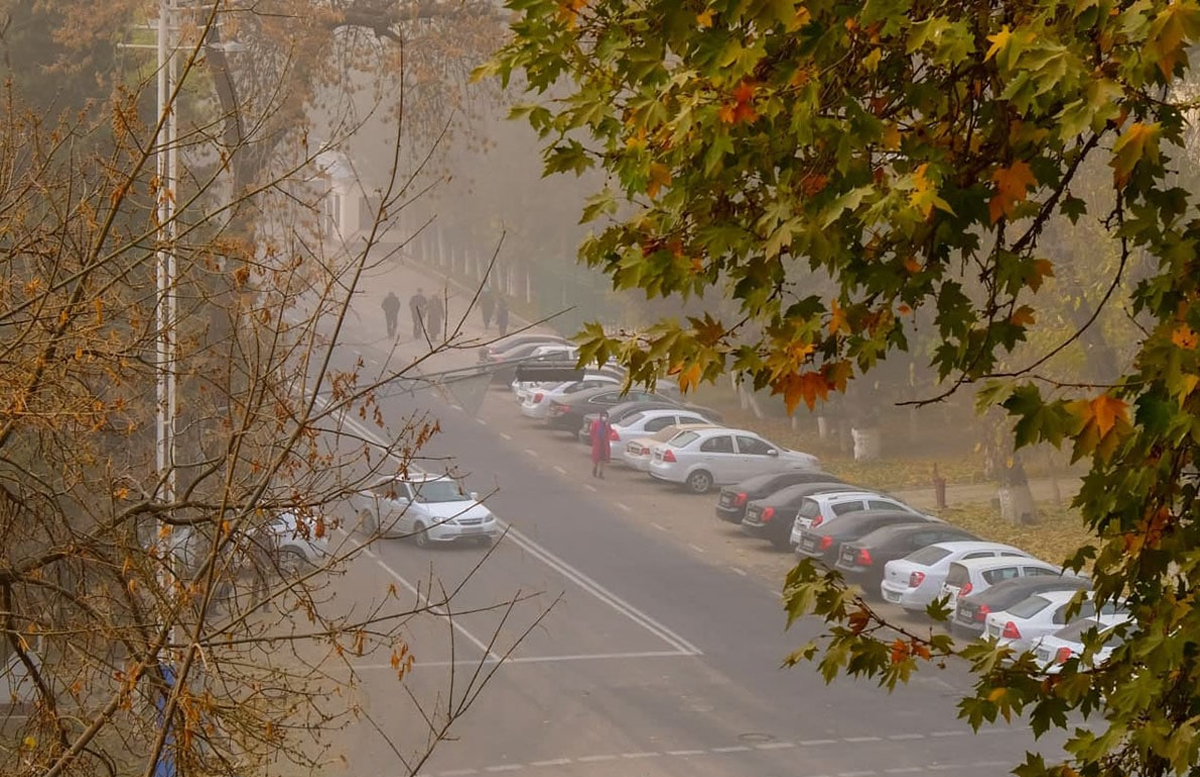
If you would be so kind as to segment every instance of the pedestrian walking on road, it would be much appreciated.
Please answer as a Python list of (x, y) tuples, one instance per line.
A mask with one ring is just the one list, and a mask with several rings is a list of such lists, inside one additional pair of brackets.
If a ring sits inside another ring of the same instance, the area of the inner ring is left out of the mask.
[(387, 336), (390, 339), (396, 336), (398, 313), (401, 305), (400, 300), (392, 290), (388, 294), (384, 299), (381, 304), (385, 317)]
[(505, 296), (500, 296), (497, 305), (495, 316), (498, 332), (500, 337), (504, 337), (507, 333), (509, 312)]
[(479, 301), (482, 318), (485, 330), (489, 329), (492, 319), (495, 307), (495, 298), (490, 288), (485, 287), (480, 294)]
[(424, 338), (425, 318), (428, 303), (426, 298), (423, 293), (423, 289), (418, 288), (418, 290), (410, 299), (409, 304), (412, 317), (413, 335), (413, 339), (420, 339)]
[(604, 467), (611, 457), (610, 436), (611, 428), (607, 411), (602, 411), (597, 419), (593, 421), (590, 431), (590, 436), (592, 448), (591, 455), (593, 463), (593, 477), (604, 478)]
[(441, 294), (434, 294), (429, 299), (427, 315), (428, 335), (433, 344), (439, 344), (444, 340), (443, 321), (445, 309)]

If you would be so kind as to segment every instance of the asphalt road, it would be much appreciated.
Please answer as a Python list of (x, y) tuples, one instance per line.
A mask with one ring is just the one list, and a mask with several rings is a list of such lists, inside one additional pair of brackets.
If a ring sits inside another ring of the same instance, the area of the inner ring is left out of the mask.
[[(405, 628), (416, 666), (401, 682), (384, 652), (355, 660), (362, 715), (333, 743), (329, 774), (403, 775), (427, 737), (416, 707), (435, 717), (475, 699), (418, 773), (430, 777), (464, 777), (510, 772), (526, 775), (754, 775), (758, 777), (842, 777), (943, 772), (983, 776), (1007, 774), (1029, 749), (1056, 756), (1058, 745), (1034, 741), (1025, 724), (994, 726), (976, 735), (956, 717), (955, 702), (969, 685), (962, 668), (923, 672), (892, 696), (870, 683), (841, 679), (828, 686), (810, 665), (780, 669), (783, 656), (821, 631), (821, 623), (802, 622), (786, 633), (777, 589), (791, 558), (747, 539), (712, 516), (713, 497), (692, 497), (615, 468), (604, 481), (592, 480), (586, 448), (521, 419), (509, 393), (493, 390), (476, 418), (429, 391), (383, 397), (381, 407), (389, 420), (420, 409), (437, 418), (442, 429), (427, 452), (435, 460), (449, 456), (511, 531), (491, 552), (476, 546), (420, 550), (400, 541), (375, 544), (335, 586), (342, 603), (373, 600), (392, 586), (402, 607), (433, 591), (455, 591), (449, 613), (415, 618)], [(365, 348), (368, 365), (383, 357)]]

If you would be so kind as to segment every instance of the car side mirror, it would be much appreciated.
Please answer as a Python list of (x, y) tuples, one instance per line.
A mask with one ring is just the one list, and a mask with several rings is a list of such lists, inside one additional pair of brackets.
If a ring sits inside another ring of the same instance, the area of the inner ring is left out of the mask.
[(777, 457), (779, 454), (778, 450), (777, 450), (773, 448), (767, 450), (767, 455), (770, 456)]
[(478, 492), (476, 491), (471, 491), (468, 495), (472, 500), (477, 501), (478, 501), (479, 497)]

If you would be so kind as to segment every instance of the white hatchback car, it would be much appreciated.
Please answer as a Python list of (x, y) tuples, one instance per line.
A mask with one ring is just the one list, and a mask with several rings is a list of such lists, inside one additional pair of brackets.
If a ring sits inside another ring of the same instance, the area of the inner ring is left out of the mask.
[(792, 470), (820, 471), (819, 460), (810, 454), (787, 449), (769, 442), (752, 431), (726, 428), (715, 428), (704, 430), (682, 432), (667, 442), (654, 446), (649, 472), (656, 479), (685, 486), (693, 493), (705, 493), (715, 485), (733, 483), (757, 475), (775, 471)]
[(881, 583), (881, 595), (885, 601), (897, 604), (909, 611), (922, 611), (939, 596), (940, 588), (946, 577), (951, 563), (967, 559), (1007, 556), (1029, 557), (1028, 553), (1010, 545), (986, 541), (967, 540), (939, 543), (922, 548), (901, 559), (890, 560), (885, 566), (884, 577)]
[[(1005, 610), (990, 613), (986, 616), (985, 636), (1020, 652), (1037, 649), (1042, 638), (1059, 630), (1075, 619), (1091, 619), (1103, 627), (1128, 617), (1128, 610), (1118, 603), (1107, 602), (1097, 611), (1090, 591), (1052, 590), (1034, 594)], [(1070, 605), (1078, 599), (1082, 599), (1073, 609)], [(1072, 608), (1074, 612), (1069, 621), (1067, 614)]]
[(365, 534), (386, 537), (411, 538), (419, 548), (435, 543), (469, 540), (489, 544), (502, 534), (502, 528), (489, 509), (478, 501), (477, 493), (465, 491), (460, 483), (452, 477), (428, 473), (411, 473), (406, 477), (384, 481), (351, 497), (351, 503), (359, 520), (359, 527)]
[(958, 600), (971, 594), (976, 594), (1001, 581), (1032, 575), (1043, 575), (1062, 576), (1062, 570), (1046, 562), (1033, 558), (1011, 557), (995, 557), (991, 558), (980, 558), (951, 562), (938, 596), (947, 598), (947, 606), (952, 612), (956, 609)]
[(1104, 642), (1092, 655), (1087, 657), (1086, 668), (1093, 668), (1102, 665), (1117, 647), (1124, 643), (1124, 637), (1116, 627), (1131, 620), (1128, 614), (1103, 623), (1091, 618), (1085, 618), (1074, 620), (1059, 630), (1042, 638), (1034, 653), (1036, 662), (1044, 674), (1058, 674), (1069, 659), (1078, 658), (1083, 664), (1085, 647), (1083, 641), (1085, 633), (1093, 629)]
[(863, 490), (861, 491), (837, 492), (809, 495), (803, 499), (791, 527), (790, 544), (794, 548), (799, 545), (803, 531), (824, 525), (842, 515), (869, 510), (893, 510), (922, 515), (918, 510), (898, 500), (873, 491)]

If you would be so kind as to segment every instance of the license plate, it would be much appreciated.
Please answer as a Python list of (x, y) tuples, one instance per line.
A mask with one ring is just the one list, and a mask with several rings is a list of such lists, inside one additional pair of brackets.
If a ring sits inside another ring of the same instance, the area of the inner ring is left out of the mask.
[(810, 551), (814, 549), (816, 544), (815, 540), (811, 538), (806, 538), (801, 540), (800, 545), (801, 548), (806, 551)]
[(476, 534), (483, 533), (485, 529), (481, 526), (467, 526), (460, 529), (460, 534)]
[(728, 494), (723, 494), (720, 498), (720, 505), (725, 506), (729, 506), (733, 501), (733, 496)]
[(884, 590), (884, 596), (885, 600), (892, 603), (898, 603), (900, 600), (900, 594), (895, 592)]

